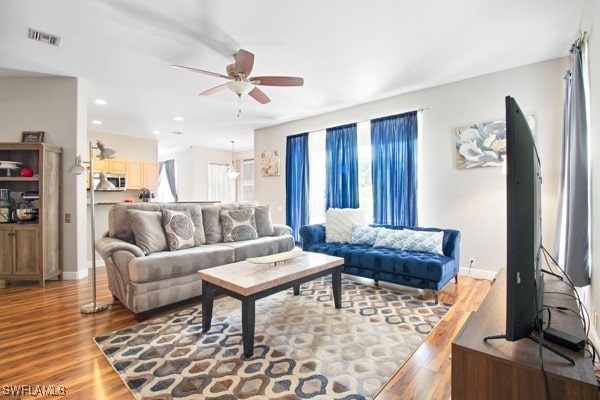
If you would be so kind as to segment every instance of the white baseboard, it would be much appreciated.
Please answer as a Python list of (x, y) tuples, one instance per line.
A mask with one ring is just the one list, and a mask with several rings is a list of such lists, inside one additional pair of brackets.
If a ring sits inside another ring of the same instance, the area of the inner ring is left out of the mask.
[(459, 271), (459, 275), (470, 276), (474, 278), (481, 279), (487, 279), (491, 280), (496, 279), (497, 271), (493, 271), (473, 268), (464, 267), (460, 267)]
[(62, 272), (62, 279), (65, 280), (79, 280), (85, 278), (88, 274), (87, 270), (79, 270), (75, 272), (65, 271)]
[[(77, 272), (65, 271), (62, 272), (62, 278), (65, 280), (78, 280), (83, 279), (87, 277), (91, 274), (92, 262), (90, 259), (87, 264), (87, 268), (85, 269), (75, 271)], [(104, 260), (101, 259), (96, 261), (96, 268), (101, 269), (105, 268)]]

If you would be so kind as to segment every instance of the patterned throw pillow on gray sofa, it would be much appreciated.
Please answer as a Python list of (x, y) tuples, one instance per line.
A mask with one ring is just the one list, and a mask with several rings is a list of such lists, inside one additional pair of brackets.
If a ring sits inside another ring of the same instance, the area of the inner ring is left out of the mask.
[(257, 233), (254, 208), (243, 208), (245, 209), (233, 210), (221, 210), (220, 214), (223, 236), (223, 242), (230, 242), (254, 239), (258, 238), (258, 233)]
[(211, 244), (223, 242), (222, 229), (220, 218), (220, 211), (227, 209), (237, 209), (240, 207), (236, 204), (228, 203), (224, 203), (219, 205), (202, 207), (203, 227), (205, 234), (205, 240), (206, 244)]
[(168, 209), (162, 209), (162, 220), (166, 235), (168, 244), (171, 251), (193, 247), (195, 246), (194, 235), (195, 230), (193, 222), (188, 212), (184, 211), (176, 211)]
[(258, 206), (252, 206), (242, 205), (241, 208), (253, 208), (255, 211), (255, 219), (256, 223), (257, 233), (259, 237), (270, 236), (274, 236), (274, 230), (271, 218), (270, 205)]

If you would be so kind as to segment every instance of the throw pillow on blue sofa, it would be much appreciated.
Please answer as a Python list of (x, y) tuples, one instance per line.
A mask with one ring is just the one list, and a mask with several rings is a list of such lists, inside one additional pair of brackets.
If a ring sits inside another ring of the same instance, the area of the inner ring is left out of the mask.
[(384, 247), (397, 249), (407, 251), (427, 252), (436, 254), (443, 255), (443, 231), (436, 232), (432, 231), (416, 231), (408, 229), (397, 230), (381, 228), (377, 234), (377, 238), (373, 246), (376, 247)]

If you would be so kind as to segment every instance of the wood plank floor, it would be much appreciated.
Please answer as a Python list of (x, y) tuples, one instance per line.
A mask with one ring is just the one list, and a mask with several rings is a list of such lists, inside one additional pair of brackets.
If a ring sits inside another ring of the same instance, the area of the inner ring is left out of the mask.
[[(107, 287), (106, 274), (102, 269), (98, 272), (98, 299), (112, 304), (109, 310), (94, 314), (80, 314), (79, 307), (91, 301), (91, 279), (76, 281), (47, 281), (45, 289), (31, 283), (12, 283), (0, 289), (0, 395), (5, 395), (6, 385), (26, 385), (36, 390), (38, 384), (46, 387), (62, 385), (68, 399), (132, 399), (131, 394), (93, 342), (92, 337), (136, 324), (133, 314), (117, 302), (113, 302)], [(476, 310), (489, 290), (490, 282), (460, 276), (458, 286), (452, 282), (440, 294), (440, 301), (456, 304), (436, 329), (379, 393), (376, 400), (415, 399), (449, 400), (450, 396), (451, 369), (450, 350), (452, 341), (472, 311)], [(190, 304), (160, 312), (157, 316), (167, 314)], [(40, 399), (46, 397), (37, 395), (30, 398)]]

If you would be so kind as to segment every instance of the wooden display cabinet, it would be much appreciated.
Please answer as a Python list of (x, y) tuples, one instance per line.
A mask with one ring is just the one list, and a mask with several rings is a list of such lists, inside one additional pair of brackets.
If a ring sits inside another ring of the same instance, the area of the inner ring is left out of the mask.
[(0, 171), (0, 188), (11, 190), (11, 197), (18, 203), (23, 192), (38, 192), (39, 198), (31, 203), (40, 210), (37, 221), (18, 223), (14, 222), (0, 224), (0, 280), (38, 281), (42, 287), (47, 279), (61, 277), (61, 175), (61, 162), (62, 152), (61, 148), (41, 143), (0, 143), (0, 160), (22, 162), (21, 167), (33, 169), (34, 173), (33, 177), (21, 177), (19, 173), (14, 171), (8, 177), (4, 171)]

